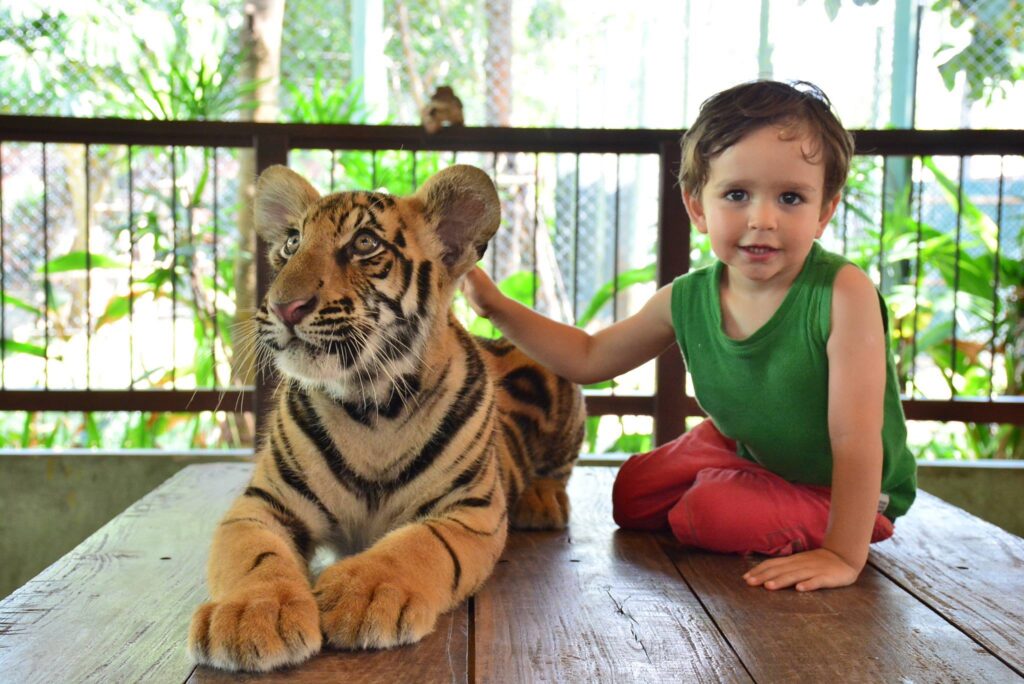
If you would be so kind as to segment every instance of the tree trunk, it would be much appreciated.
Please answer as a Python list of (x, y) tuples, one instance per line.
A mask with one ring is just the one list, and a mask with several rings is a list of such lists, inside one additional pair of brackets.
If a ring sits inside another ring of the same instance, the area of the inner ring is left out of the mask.
[[(252, 212), (253, 186), (257, 174), (254, 150), (242, 148), (239, 152), (239, 193), (241, 204), (237, 220), (241, 248), (236, 259), (234, 272), (236, 300), (235, 328), (236, 332), (231, 358), (233, 385), (255, 385), (255, 366), (252, 352), (238, 353), (251, 347), (237, 337), (247, 337), (253, 333), (251, 320), (260, 297), (256, 285), (256, 259), (266, 258), (263, 254), (252, 254), (256, 242)], [(280, 72), (280, 60), (285, 0), (250, 0), (246, 5), (246, 23), (241, 37), (248, 54), (248, 71), (245, 77), (260, 83), (251, 96), (257, 106), (246, 114), (252, 121), (275, 122), (279, 116), (278, 95)], [(248, 434), (239, 435), (244, 441), (252, 441), (252, 425), (246, 425)]]

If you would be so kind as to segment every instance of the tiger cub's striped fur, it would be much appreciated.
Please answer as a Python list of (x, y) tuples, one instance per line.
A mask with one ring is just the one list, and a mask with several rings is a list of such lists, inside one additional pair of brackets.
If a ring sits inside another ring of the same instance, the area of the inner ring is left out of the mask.
[[(583, 404), (580, 389), (540, 367), (508, 343), (474, 338), (454, 319), (449, 306), (460, 279), (478, 259), (500, 222), (499, 200), (490, 178), (474, 167), (454, 166), (433, 176), (410, 198), (367, 192), (338, 193), (321, 198), (303, 178), (283, 167), (272, 167), (259, 177), (256, 194), (256, 223), (276, 275), (257, 317), (258, 343), (284, 375), (260, 445), (253, 478), (214, 533), (207, 580), (213, 600), (196, 609), (188, 638), (195, 660), (231, 670), (265, 670), (306, 660), (326, 643), (341, 648), (387, 647), (419, 640), (433, 629), (437, 617), (476, 591), (489, 576), (504, 547), (508, 527), (561, 528), (568, 522), (565, 486), (583, 438)], [(347, 556), (325, 569), (311, 587), (308, 563), (316, 546), (331, 546)]]

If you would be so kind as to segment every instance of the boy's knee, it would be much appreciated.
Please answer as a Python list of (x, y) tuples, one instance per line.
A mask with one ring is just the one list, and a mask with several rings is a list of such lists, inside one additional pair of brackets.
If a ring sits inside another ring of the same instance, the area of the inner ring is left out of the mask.
[(635, 454), (620, 466), (615, 478), (612, 489), (612, 515), (615, 522), (619, 527), (627, 529), (635, 529), (640, 526), (641, 517), (637, 504), (641, 494), (637, 485), (637, 476), (643, 469), (637, 467), (639, 457)]
[(718, 548), (719, 540), (734, 538), (743, 524), (738, 514), (737, 502), (729, 500), (728, 487), (721, 482), (713, 480), (703, 480), (699, 478), (668, 513), (669, 525), (677, 539), (684, 544), (714, 551), (732, 551), (733, 549)]
[(653, 506), (650, 499), (651, 475), (644, 466), (649, 454), (639, 454), (631, 457), (619, 468), (612, 489), (612, 518), (620, 528), (636, 530), (656, 530), (665, 528), (664, 507), (658, 514), (658, 506)]
[(725, 469), (712, 468), (701, 471), (695, 483), (668, 515), (669, 525), (677, 539), (684, 544), (719, 553), (760, 553), (774, 556), (787, 555), (806, 548), (806, 540), (799, 530), (786, 527), (775, 529), (771, 523), (763, 518), (761, 509), (749, 498), (749, 473)]

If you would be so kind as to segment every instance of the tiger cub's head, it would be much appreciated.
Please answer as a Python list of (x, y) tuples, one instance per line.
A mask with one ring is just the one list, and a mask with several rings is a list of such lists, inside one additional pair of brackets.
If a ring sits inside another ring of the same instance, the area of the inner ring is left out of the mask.
[(282, 165), (264, 170), (256, 184), (255, 223), (258, 234), (266, 242), (274, 278), (256, 316), (258, 344), (272, 355), (279, 369), (286, 375), (345, 400), (379, 401), (388, 397), (394, 384), (417, 378), (424, 348), (433, 329), (446, 324), (447, 313), (458, 279), (473, 267), (500, 223), (500, 203), (493, 183), (482, 170), (459, 164), (436, 173), (412, 196), (399, 197), (377, 192), (342, 192), (321, 197), (305, 179)]

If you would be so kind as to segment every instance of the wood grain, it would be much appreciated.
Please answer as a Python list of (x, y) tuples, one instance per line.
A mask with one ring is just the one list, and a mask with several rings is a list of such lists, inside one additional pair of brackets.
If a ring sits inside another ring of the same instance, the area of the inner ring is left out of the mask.
[(230, 674), (192, 666), (183, 646), (191, 610), (205, 598), (204, 566), (213, 526), (249, 478), (249, 464), (212, 464), (185, 468), (0, 604), (0, 682), (190, 682), (194, 684), (297, 682), (514, 682), (559, 681), (855, 682), (900, 681), (1018, 682), (1024, 680), (1024, 541), (923, 493), (909, 515), (898, 520), (896, 537), (872, 548), (870, 564), (854, 587), (805, 594), (746, 587), (740, 575), (757, 560), (683, 549), (667, 535), (617, 531), (609, 515), (613, 468), (579, 468), (572, 478), (573, 521), (566, 532), (513, 533), (496, 571), (475, 599), (442, 617), (436, 630), (419, 644), (387, 651), (324, 652), (301, 667), (265, 675)]
[(612, 469), (580, 468), (573, 475), (569, 491), (573, 506), (571, 528), (565, 532), (514, 532), (495, 573), (476, 598), (475, 675), (479, 682), (616, 682), (662, 681), (711, 682), (751, 681), (741, 664), (659, 547), (656, 535), (616, 531), (610, 512)]
[(740, 576), (760, 560), (684, 549), (673, 542), (665, 548), (757, 682), (1001, 682), (1020, 681), (1014, 672), (929, 607), (870, 567), (866, 567), (855, 586), (804, 593), (789, 590), (771, 592), (759, 587), (747, 587)]
[(1024, 540), (924, 492), (919, 492), (917, 500), (906, 516), (897, 520), (895, 534), (890, 540), (873, 546), (869, 562), (893, 581), (933, 607), (960, 629), (991, 651), (1020, 675), (1024, 676)]
[(247, 481), (252, 468), (247, 464), (218, 464), (187, 467), (88, 538), (68, 554), (0, 603), (0, 682), (182, 682), (194, 668), (184, 648), (191, 611), (205, 596), (203, 578), (209, 540), (216, 522)]
[(436, 630), (418, 644), (387, 650), (352, 652), (328, 651), (295, 668), (264, 674), (229, 673), (199, 666), (188, 680), (188, 684), (326, 684), (342, 682), (346, 684), (412, 683), (421, 684), (463, 683), (468, 681), (468, 606), (466, 602), (457, 609), (441, 617)]

